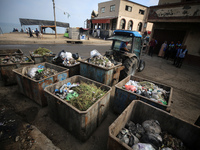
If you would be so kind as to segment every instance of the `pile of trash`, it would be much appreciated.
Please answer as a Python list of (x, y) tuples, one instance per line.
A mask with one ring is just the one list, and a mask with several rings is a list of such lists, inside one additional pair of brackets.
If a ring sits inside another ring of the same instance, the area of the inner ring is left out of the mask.
[(68, 82), (68, 83), (63, 85), (60, 87), (56, 87), (54, 94), (58, 96), (60, 98), (66, 101), (78, 109), (82, 111), (84, 111), (86, 110), (99, 99), (103, 96), (104, 96), (106, 92), (99, 87), (99, 89), (96, 85), (92, 84), (88, 84), (84, 82), (80, 83), (73, 83)]
[(15, 56), (9, 56), (1, 57), (0, 60), (0, 64), (10, 64), (21, 63), (25, 63), (33, 61), (32, 60), (30, 57), (26, 56), (21, 56), (17, 55)]
[(19, 143), (20, 144), (19, 148), (20, 146), (20, 149), (30, 149), (33, 145), (35, 143), (35, 139), (34, 139), (29, 135), (30, 133), (33, 129), (31, 125), (29, 124), (23, 129), (25, 130), (20, 130), (20, 133), (17, 137), (16, 135), (15, 141)]
[(117, 136), (121, 141), (125, 143), (129, 146), (135, 150), (181, 150), (186, 150), (186, 148), (183, 144), (181, 140), (174, 137), (166, 132), (161, 132), (161, 128), (159, 122), (156, 120), (147, 120), (143, 122), (142, 125), (133, 123), (132, 121), (128, 121), (124, 128), (122, 128), (122, 129)]
[(146, 97), (158, 103), (162, 104), (167, 105), (167, 100), (169, 99), (170, 91), (167, 91), (162, 88), (159, 87), (153, 83), (146, 81), (136, 82), (138, 81), (129, 80), (125, 85), (125, 86), (121, 87), (127, 90), (135, 93)]
[(26, 75), (31, 78), (35, 80), (40, 80), (56, 74), (59, 72), (53, 69), (47, 68), (45, 66), (39, 65), (36, 67), (31, 67), (33, 68), (28, 67), (24, 67), (22, 70), (22, 74), (25, 75)]
[(64, 66), (71, 66), (77, 64), (79, 64), (78, 60), (80, 59), (82, 58), (80, 58), (78, 53), (74, 54), (70, 53), (71, 52), (66, 52), (63, 50), (59, 52), (58, 55), (56, 55), (53, 59), (53, 63), (56, 64), (60, 65), (61, 64)]
[(33, 56), (45, 56), (43, 55), (49, 56), (53, 55), (53, 51), (52, 53), (49, 49), (38, 47), (40, 48), (37, 49), (33, 52), (31, 52), (32, 57)]
[(101, 55), (97, 50), (92, 50), (90, 53), (90, 58), (85, 62), (88, 62), (95, 65), (102, 67), (111, 68), (109, 67), (114, 67), (117, 63), (117, 62), (109, 60), (106, 56)]

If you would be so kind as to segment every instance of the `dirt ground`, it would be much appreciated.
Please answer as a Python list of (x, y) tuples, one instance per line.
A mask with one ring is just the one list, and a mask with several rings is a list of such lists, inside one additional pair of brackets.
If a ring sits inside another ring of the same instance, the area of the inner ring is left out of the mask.
[[(13, 134), (3, 139), (2, 133), (0, 137), (1, 137), (0, 146), (4, 149), (19, 149), (19, 143), (14, 142), (15, 138), (19, 133), (20, 127), (23, 122), (28, 123), (36, 127), (45, 135), (51, 140), (54, 145), (63, 150), (103, 150), (107, 149), (108, 132), (108, 128), (111, 123), (117, 118), (117, 115), (113, 113), (112, 108), (110, 108), (108, 116), (92, 135), (86, 142), (81, 142), (64, 129), (50, 118), (47, 107), (43, 107), (43, 108), (31, 100), (27, 97), (19, 93), (18, 90), (17, 85), (9, 86), (4, 86), (2, 80), (0, 83), (0, 110), (1, 115), (0, 122), (2, 122), (2, 115), (9, 120), (16, 120), (15, 123), (16, 127), (9, 129), (13, 131)], [(183, 64), (182, 68), (177, 68), (173, 66), (171, 60), (165, 60), (156, 56), (152, 57), (146, 55), (141, 56), (146, 63), (145, 70), (136, 74), (136, 76), (142, 77), (148, 79), (162, 83), (173, 87), (173, 91), (171, 109), (171, 114), (188, 122), (192, 124), (194, 123), (200, 114), (200, 101), (199, 97), (200, 95), (199, 91), (200, 85), (200, 68), (198, 68), (184, 64)], [(114, 99), (114, 86), (111, 94), (111, 107)], [(6, 117), (5, 110), (11, 113)], [(44, 150), (44, 147), (39, 148)], [(101, 53), (103, 52), (99, 51)]]

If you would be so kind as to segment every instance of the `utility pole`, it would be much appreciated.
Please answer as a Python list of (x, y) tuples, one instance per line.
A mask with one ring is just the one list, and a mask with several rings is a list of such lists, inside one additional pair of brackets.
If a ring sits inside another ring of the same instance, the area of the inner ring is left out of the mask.
[(55, 38), (57, 38), (56, 23), (56, 18), (55, 9), (55, 5), (54, 0), (52, 0), (53, 2), (54, 15), (54, 19), (55, 31)]

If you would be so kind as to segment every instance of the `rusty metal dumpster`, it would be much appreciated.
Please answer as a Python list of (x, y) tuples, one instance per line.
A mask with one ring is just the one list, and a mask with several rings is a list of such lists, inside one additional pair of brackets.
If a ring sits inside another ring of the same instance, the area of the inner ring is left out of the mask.
[(39, 80), (34, 80), (27, 76), (22, 74), (22, 69), (24, 68), (21, 68), (13, 70), (15, 72), (19, 89), (20, 92), (28, 97), (37, 103), (42, 106), (46, 106), (47, 104), (47, 100), (44, 94), (44, 88), (56, 82), (64, 80), (69, 77), (68, 73), (69, 75), (68, 69), (55, 65), (48, 63), (44, 62), (46, 63), (41, 63), (36, 65), (28, 66), (31, 67), (36, 67), (40, 65), (42, 65), (46, 67), (47, 68), (53, 69), (59, 72), (55, 75), (50, 76), (46, 78)]
[[(56, 83), (45, 88), (46, 96), (47, 96), (49, 113), (53, 120), (59, 124), (77, 138), (82, 141), (86, 141), (101, 123), (104, 120), (108, 113), (110, 97), (111, 87), (109, 87), (105, 85), (89, 79), (84, 77), (80, 76), (77, 75), (60, 82)], [(90, 107), (85, 111), (81, 111), (76, 108), (67, 102), (61, 99), (55, 95), (53, 94), (56, 88), (56, 86), (60, 86), (68, 82), (75, 83), (79, 82), (79, 83), (83, 82), (91, 84), (92, 83), (104, 90), (107, 91), (105, 95), (98, 100)]]
[(9, 56), (21, 55), (22, 57), (23, 53), (21, 50), (22, 49), (6, 49), (4, 50), (0, 50), (0, 57), (1, 57), (4, 56), (2, 57)]
[(80, 65), (80, 75), (91, 79), (104, 84), (107, 85), (112, 86), (118, 83), (119, 79), (120, 71), (125, 68), (124, 67), (123, 65), (122, 67), (122, 63), (119, 63), (113, 67), (108, 68), (102, 67), (89, 63), (88, 62), (87, 60), (78, 60), (81, 62)]
[[(163, 84), (148, 80), (140, 77), (132, 76), (128, 76), (117, 84), (114, 86), (116, 87), (113, 108), (115, 112), (120, 113), (131, 103), (131, 101), (136, 99), (139, 100), (143, 101), (156, 107), (164, 110), (170, 112), (170, 108), (172, 95), (173, 88)], [(128, 91), (127, 90), (122, 88), (129, 80), (132, 80), (140, 82), (143, 81), (149, 81), (168, 91), (170, 91), (170, 94), (169, 99), (165, 100), (167, 101), (167, 105), (161, 104), (154, 101), (148, 98), (138, 94)]]
[(52, 63), (52, 61), (55, 56), (55, 54), (40, 56), (36, 56), (32, 55), (32, 52), (29, 52), (32, 59), (34, 60), (35, 64), (42, 63), (43, 62), (47, 62)]
[(200, 145), (200, 127), (196, 126), (178, 118), (177, 118), (170, 114), (166, 112), (148, 104), (141, 101), (135, 100), (131, 102), (131, 103), (123, 112), (109, 127), (108, 150), (131, 150), (133, 149), (126, 144), (121, 141), (116, 137), (117, 135), (129, 120), (135, 123), (137, 123), (141, 124), (146, 120), (151, 120), (149, 119), (157, 120), (160, 124), (162, 131), (166, 131), (170, 134), (177, 137), (178, 138), (183, 142), (185, 146), (192, 150), (197, 149), (199, 149)]
[(21, 67), (30, 66), (28, 65), (33, 65), (34, 63), (34, 61), (32, 60), (29, 62), (21, 63), (5, 64), (0, 63), (0, 65), (1, 77), (4, 83), (4, 85), (10, 85), (17, 84), (17, 79), (16, 81), (15, 73), (11, 70), (16, 69)]
[(52, 54), (50, 55), (44, 55), (44, 61), (47, 62), (52, 63), (52, 61), (56, 54)]
[[(78, 63), (68, 66), (65, 66), (61, 63), (58, 64), (58, 65), (66, 68), (69, 69), (69, 77), (71, 77), (75, 75), (80, 75), (80, 62), (76, 62)], [(56, 64), (58, 63), (53, 63)]]

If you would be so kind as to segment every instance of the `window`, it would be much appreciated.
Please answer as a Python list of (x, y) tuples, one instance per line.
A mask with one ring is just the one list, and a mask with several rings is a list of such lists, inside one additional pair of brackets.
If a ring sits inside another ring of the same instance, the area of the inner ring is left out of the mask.
[(140, 21), (138, 24), (138, 31), (140, 31), (141, 33), (142, 27), (142, 23)]
[(105, 7), (102, 7), (101, 9), (101, 13), (104, 13), (105, 11)]
[(115, 5), (111, 5), (110, 8), (110, 12), (116, 11), (115, 10)]
[(130, 20), (128, 23), (128, 30), (132, 30), (133, 25), (133, 21)]
[(125, 10), (131, 12), (132, 12), (132, 7), (127, 5), (126, 4)]
[(125, 19), (122, 19), (120, 22), (120, 29), (125, 29), (125, 25), (126, 23)]
[(139, 9), (139, 14), (145, 15), (144, 14), (145, 11), (140, 9)]

